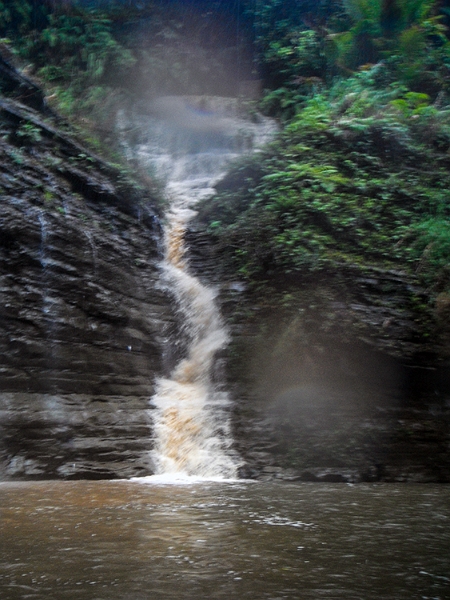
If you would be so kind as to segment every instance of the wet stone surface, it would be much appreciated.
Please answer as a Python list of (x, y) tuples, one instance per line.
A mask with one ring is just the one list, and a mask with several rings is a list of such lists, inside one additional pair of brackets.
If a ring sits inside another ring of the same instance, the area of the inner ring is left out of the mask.
[(152, 193), (123, 182), (121, 174), (58, 128), (58, 121), (10, 98), (1, 101), (0, 116), (0, 474), (7, 478), (76, 478), (127, 477), (152, 471), (147, 456), (152, 443), (147, 410), (155, 376), (168, 371), (173, 363), (166, 342), (177, 325), (170, 296), (160, 283), (161, 227)]

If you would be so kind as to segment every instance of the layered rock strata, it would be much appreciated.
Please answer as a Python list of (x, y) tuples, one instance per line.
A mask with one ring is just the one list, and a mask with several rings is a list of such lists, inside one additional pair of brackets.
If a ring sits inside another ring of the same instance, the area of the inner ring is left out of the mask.
[(7, 478), (127, 477), (152, 472), (147, 456), (152, 444), (148, 406), (155, 377), (171, 367), (165, 343), (175, 324), (170, 298), (160, 284), (159, 270), (161, 229), (152, 194), (125, 182), (123, 173), (111, 167), (60, 129), (34, 88), (30, 107), (14, 98), (13, 76), (8, 78), (10, 97), (1, 97), (0, 108), (0, 346), (0, 475)]
[(245, 462), (241, 475), (254, 478), (346, 482), (379, 481), (450, 482), (450, 385), (448, 352), (441, 320), (427, 308), (427, 294), (415, 278), (403, 272), (359, 265), (336, 267), (335, 271), (312, 276), (307, 274), (294, 280), (265, 282), (266, 293), (249, 288), (223, 260), (199, 222), (193, 221), (188, 236), (191, 249), (191, 265), (198, 275), (220, 287), (220, 303), (231, 334), (231, 342), (224, 358), (230, 390), (234, 397), (234, 434), (238, 450)]

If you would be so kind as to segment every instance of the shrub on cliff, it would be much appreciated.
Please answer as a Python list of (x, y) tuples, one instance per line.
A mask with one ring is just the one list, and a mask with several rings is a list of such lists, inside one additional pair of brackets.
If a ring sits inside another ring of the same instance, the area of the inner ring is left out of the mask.
[(345, 80), (337, 81), (331, 89), (310, 98), (268, 149), (234, 166), (218, 187), (218, 195), (202, 203), (200, 217), (216, 239), (225, 260), (251, 281), (330, 268), (343, 263), (372, 264), (420, 271), (434, 281), (450, 259), (448, 229), (445, 225), (450, 216), (448, 193), (450, 182), (448, 151), (450, 147), (450, 108), (433, 104), (425, 94), (414, 93), (399, 85), (380, 90), (372, 83), (380, 66)]
[(331, 83), (335, 76), (350, 76), (357, 70), (382, 62), (384, 66), (382, 85), (400, 82), (413, 91), (424, 92), (435, 98), (440, 91), (450, 89), (450, 79), (448, 67), (450, 63), (450, 47), (442, 3), (432, 0), (351, 0), (314, 3), (304, 0), (295, 3), (289, 0), (271, 0), (267, 2), (261, 0), (249, 4), (248, 9), (254, 20), (255, 44), (267, 92), (264, 107), (269, 114), (287, 119), (294, 115), (300, 103), (312, 92), (316, 93)]

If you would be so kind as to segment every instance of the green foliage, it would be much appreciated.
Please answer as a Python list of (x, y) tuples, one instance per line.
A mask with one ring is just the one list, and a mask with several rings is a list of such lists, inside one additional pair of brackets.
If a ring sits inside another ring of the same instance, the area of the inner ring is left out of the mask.
[(16, 132), (16, 135), (20, 138), (25, 142), (30, 143), (38, 143), (42, 140), (41, 130), (37, 127), (31, 123), (26, 123), (21, 125)]
[(21, 0), (0, 1), (0, 29), (5, 30), (15, 30), (22, 31), (29, 27), (32, 13), (32, 7), (29, 2)]
[(263, 110), (284, 120), (291, 119), (308, 98), (330, 84), (336, 75), (349, 76), (359, 69), (365, 70), (376, 64), (383, 65), (382, 77), (376, 82), (379, 87), (400, 82), (412, 91), (426, 93), (434, 99), (441, 90), (450, 91), (450, 45), (438, 2), (431, 0), (343, 0), (341, 14), (337, 4), (317, 3), (316, 9), (301, 1), (295, 9), (288, 0), (272, 0), (272, 2), (255, 2), (256, 42), (269, 91), (262, 104)]
[(345, 0), (344, 5), (352, 26), (344, 32), (330, 35), (329, 39), (334, 46), (334, 56), (337, 64), (343, 69), (354, 69), (366, 63), (375, 63), (383, 59), (387, 61), (392, 72), (392, 78), (403, 82), (412, 87), (426, 87), (433, 93), (439, 85), (436, 81), (439, 77), (439, 72), (446, 68), (450, 57), (450, 47), (446, 34), (446, 28), (442, 23), (442, 15), (436, 14), (437, 4), (434, 0)]
[(430, 98), (427, 94), (414, 92), (408, 92), (402, 97), (391, 101), (390, 104), (399, 110), (404, 117), (410, 118), (421, 115), (422, 109), (429, 107), (430, 103)]
[(221, 256), (251, 282), (284, 275), (331, 269), (338, 263), (375, 264), (416, 271), (426, 247), (433, 243), (427, 251), (427, 273), (437, 273), (448, 259), (448, 241), (450, 206), (446, 190), (450, 188), (447, 147), (441, 140), (448, 138), (450, 110), (430, 105), (430, 98), (425, 94), (410, 92), (400, 85), (381, 90), (370, 84), (374, 76), (369, 70), (346, 80), (337, 81), (331, 89), (310, 99), (266, 151), (235, 166), (218, 188), (218, 195), (204, 202), (199, 215), (221, 248)]
[(412, 227), (410, 233), (414, 240), (410, 247), (411, 259), (416, 266), (416, 270), (423, 273), (429, 284), (443, 272), (446, 271), (448, 277), (450, 274), (450, 223), (449, 216), (447, 213), (447, 217), (438, 216), (426, 219), (419, 222)]
[(123, 46), (117, 38), (112, 20), (99, 10), (93, 8), (85, 9), (77, 2), (55, 5), (50, 10), (50, 4), (13, 0), (8, 4), (0, 2), (0, 35), (9, 35), (16, 51), (24, 59), (32, 62), (33, 69), (46, 84), (47, 91), (61, 112), (70, 117), (89, 114), (91, 120), (98, 125), (110, 118), (112, 105), (126, 79), (127, 72), (135, 62), (132, 52)]
[(366, 20), (370, 22), (375, 22), (379, 21), (381, 13), (381, 6), (382, 2), (379, 0), (343, 0), (343, 5), (348, 15), (355, 21)]
[[(97, 11), (90, 11), (89, 13), (76, 15), (66, 14), (52, 14), (49, 18), (49, 25), (43, 30), (37, 43), (39, 52), (39, 63), (50, 63), (50, 68), (48, 74), (48, 78), (69, 80), (75, 77), (81, 80), (82, 84), (92, 84), (99, 81), (107, 75), (108, 70), (125, 70), (135, 63), (130, 51), (122, 47), (114, 38), (111, 31), (111, 21)], [(41, 67), (40, 73), (45, 76), (48, 68), (47, 64)]]
[(110, 100), (115, 97), (119, 80), (134, 63), (134, 59), (130, 51), (121, 46), (112, 33), (111, 21), (97, 11), (90, 11), (71, 14), (50, 14), (48, 20), (48, 24), (37, 37), (30, 37), (27, 43), (22, 46), (22, 55), (33, 58), (40, 77), (49, 82), (51, 91), (59, 100), (59, 109), (66, 114), (87, 113), (100, 120), (108, 118)]
[(323, 75), (326, 71), (326, 58), (323, 40), (312, 30), (294, 32), (284, 39), (272, 41), (265, 50), (264, 59), (272, 72), (277, 73), (277, 77), (281, 86), (266, 95), (260, 107), (267, 113), (280, 116), (286, 120), (292, 117), (298, 105), (313, 93), (322, 88), (324, 83)]
[(22, 149), (18, 148), (16, 149), (10, 148), (12, 149), (9, 149), (8, 153), (14, 162), (16, 164), (20, 166), (21, 165), (25, 162), (25, 158)]
[(326, 0), (319, 3), (312, 0), (244, 0), (243, 4), (252, 19), (256, 53), (269, 93), (264, 102), (263, 108), (267, 113), (289, 119), (296, 111), (296, 107), (325, 83), (331, 74), (328, 69), (328, 44), (322, 23), (323, 19), (336, 13), (336, 3)]
[(322, 50), (320, 38), (314, 30), (305, 30), (293, 32), (287, 37), (271, 41), (265, 51), (265, 61), (274, 68), (272, 69), (278, 71), (283, 80), (294, 77), (320, 76), (324, 69), (324, 56)]

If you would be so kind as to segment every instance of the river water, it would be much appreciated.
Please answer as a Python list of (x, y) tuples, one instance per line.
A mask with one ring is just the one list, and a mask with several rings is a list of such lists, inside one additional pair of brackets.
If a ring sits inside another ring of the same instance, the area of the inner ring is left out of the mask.
[(381, 600), (450, 599), (450, 490), (449, 486), (402, 484), (291, 484), (268, 482), (201, 482), (186, 484), (158, 484), (146, 479), (138, 481), (0, 483), (1, 530), (0, 551), (0, 599), (5, 600), (90, 600), (229, 599), (336, 599)]

